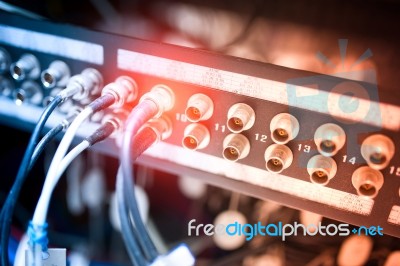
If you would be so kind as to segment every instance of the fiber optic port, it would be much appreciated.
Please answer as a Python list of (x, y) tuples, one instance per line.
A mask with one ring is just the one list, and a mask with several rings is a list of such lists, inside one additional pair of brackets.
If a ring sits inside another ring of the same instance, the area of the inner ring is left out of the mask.
[(223, 143), (223, 157), (228, 160), (232, 161), (236, 161), (240, 159), (242, 159), (248, 156), (250, 149), (250, 143), (248, 139), (244, 136), (245, 135), (232, 133), (225, 137)]
[(255, 120), (255, 113), (253, 109), (248, 105), (243, 103), (238, 103), (232, 106), (231, 106), (229, 110), (228, 109), (227, 122), (227, 126), (231, 132), (235, 133), (239, 133), (245, 130), (247, 130), (251, 128), (254, 124)]
[(186, 149), (193, 150), (202, 149), (206, 147), (209, 143), (210, 141), (210, 134), (208, 129), (204, 125), (196, 123), (194, 123), (187, 126), (184, 131), (184, 136), (182, 142), (183, 147), (188, 148)]
[(66, 86), (68, 81), (70, 77), (70, 70), (68, 66), (65, 62), (57, 60), (51, 63), (48, 69), (44, 70), (41, 74), (41, 81), (44, 87), (47, 88), (53, 88), (56, 86), (62, 87)]
[(355, 170), (352, 176), (352, 183), (358, 194), (358, 195), (370, 198), (375, 198), (382, 187), (384, 182), (384, 178), (381, 172), (377, 170), (371, 168), (367, 166), (363, 166)]
[(291, 140), (292, 140), (298, 135), (299, 129), (299, 123), (297, 119), (293, 116), (287, 113), (280, 113), (282, 114), (275, 115), (271, 121), (270, 124), (271, 137), (274, 142), (278, 144), (285, 144)]
[(392, 140), (386, 136), (381, 134), (376, 134), (368, 137), (364, 140), (361, 146), (361, 153), (363, 157), (371, 168), (378, 170), (384, 169), (389, 163), (392, 158), (393, 158), (395, 150), (395, 146)]
[(264, 157), (265, 157), (266, 165), (266, 169), (270, 172), (275, 173), (279, 173), (290, 166), (293, 160), (293, 154), (291, 150), (286, 145), (278, 144), (272, 144), (266, 149)]
[(204, 94), (199, 93), (193, 95), (189, 98), (185, 112), (187, 119), (192, 122), (198, 122), (200, 121), (209, 119), (212, 115), (213, 114), (214, 106), (213, 102), (210, 97)]
[(15, 103), (19, 106), (25, 103), (28, 103), (36, 105), (41, 105), (42, 103), (43, 97), (43, 93), (41, 88), (39, 84), (34, 81), (29, 80), (22, 83), (21, 87), (14, 92), (14, 99)]
[(40, 73), (40, 66), (39, 62), (35, 56), (31, 54), (23, 54), (17, 62), (11, 64), (10, 69), (11, 76), (16, 80), (18, 81), (23, 80), (27, 78), (31, 79), (35, 79), (39, 77)]
[(327, 123), (320, 126), (316, 131), (314, 135), (314, 140), (318, 150), (322, 155), (327, 156), (333, 156), (343, 147), (346, 140), (346, 135), (343, 129), (339, 126), (335, 124), (331, 123)]
[(310, 176), (310, 178), (311, 182), (317, 184), (324, 185), (328, 184), (331, 179), (336, 175), (337, 169), (337, 164), (332, 158), (323, 156), (324, 155), (317, 155), (315, 156), (314, 156), (308, 161), (307, 166), (307, 170)]

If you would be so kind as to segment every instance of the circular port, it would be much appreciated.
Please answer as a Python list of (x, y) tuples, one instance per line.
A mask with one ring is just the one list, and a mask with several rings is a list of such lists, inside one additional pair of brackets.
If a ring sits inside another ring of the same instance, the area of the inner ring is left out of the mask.
[(352, 176), (352, 183), (358, 194), (358, 195), (370, 198), (375, 198), (382, 187), (384, 182), (384, 178), (381, 172), (377, 170), (371, 168), (367, 166), (363, 166), (355, 170)]
[(320, 150), (327, 154), (331, 154), (332, 153), (336, 150), (336, 146), (334, 142), (331, 140), (323, 140), (320, 144)]
[(315, 155), (308, 161), (307, 166), (307, 170), (309, 174), (310, 178), (310, 181), (315, 184), (324, 185), (328, 184), (329, 181), (336, 175), (337, 169), (337, 164), (332, 158), (323, 156), (324, 155)]
[(266, 169), (270, 172), (275, 173), (279, 173), (290, 166), (293, 160), (293, 154), (291, 150), (286, 146), (282, 144), (271, 144), (266, 150), (264, 156), (266, 163)]
[(320, 126), (315, 132), (314, 137), (314, 141), (316, 145), (318, 150), (322, 155), (330, 157), (335, 155), (339, 150), (343, 148), (346, 140), (346, 135), (343, 129), (339, 126), (335, 124), (331, 123), (327, 123)]
[(231, 161), (236, 161), (245, 157), (248, 156), (250, 149), (250, 143), (248, 139), (244, 136), (245, 135), (232, 133), (225, 137), (223, 143), (223, 153), (222, 153), (224, 158)]
[(243, 125), (244, 125), (242, 120), (238, 117), (233, 117), (228, 120), (228, 124), (229, 130), (230, 128), (232, 132), (239, 132), (243, 131)]
[(392, 140), (386, 136), (381, 134), (376, 134), (368, 137), (364, 140), (361, 146), (361, 153), (363, 157), (371, 168), (379, 170), (383, 169), (388, 166), (389, 162), (393, 158), (395, 150), (395, 146)]
[(201, 116), (200, 110), (196, 107), (188, 107), (185, 112), (187, 117), (190, 120), (188, 121), (196, 122), (200, 120)]
[(277, 141), (281, 143), (286, 142), (288, 140), (289, 136), (288, 132), (284, 129), (283, 128), (279, 128), (273, 131), (273, 138)]
[(191, 96), (188, 101), (186, 110), (185, 111), (186, 116), (190, 122), (196, 122), (209, 119), (212, 115), (213, 114), (214, 106), (213, 102), (210, 97), (204, 94), (199, 93)]
[(283, 163), (281, 159), (279, 158), (272, 158), (267, 161), (266, 166), (267, 170), (269, 170), (271, 172), (278, 173), (282, 171), (283, 169)]
[(210, 141), (210, 134), (208, 130), (204, 125), (196, 123), (194, 123), (187, 126), (184, 131), (184, 136), (182, 140), (182, 146), (190, 150), (204, 149), (209, 143)]
[(22, 90), (18, 90), (15, 96), (15, 104), (19, 106), (22, 105), (25, 100), (25, 94)]
[(371, 154), (369, 158), (370, 158), (371, 163), (376, 164), (384, 164), (386, 161), (386, 156), (384, 154), (377, 152), (375, 152)]
[(17, 65), (16, 64), (12, 64), (14, 65), (11, 65), (11, 73), (12, 77), (16, 80), (21, 80), (25, 78), (25, 75), (24, 70)]
[(359, 194), (360, 194), (367, 197), (374, 197), (374, 196), (377, 192), (375, 186), (372, 184), (366, 183), (361, 185), (360, 184), (359, 190)]
[(232, 106), (231, 106), (228, 112), (227, 119), (227, 126), (230, 131), (234, 133), (239, 133), (245, 130), (247, 130), (251, 128), (254, 124), (255, 120), (255, 113), (253, 109), (248, 105), (243, 103), (238, 103)]
[(186, 136), (185, 138), (184, 136), (183, 143), (184, 147), (191, 150), (196, 150), (198, 147), (198, 143), (199, 143), (197, 139), (193, 136)]
[(40, 65), (38, 60), (34, 55), (30, 54), (23, 54), (17, 62), (13, 63), (10, 67), (10, 72), (12, 77), (16, 80), (22, 80), (26, 78), (35, 79), (39, 77), (40, 73)]
[(224, 149), (223, 153), (223, 157), (228, 160), (233, 161), (237, 161), (239, 158), (240, 154), (238, 149), (234, 147), (228, 147)]
[(55, 80), (51, 74), (47, 72), (43, 72), (42, 77), (42, 81), (43, 85), (47, 88), (51, 88), (55, 86)]
[(310, 177), (312, 182), (318, 184), (326, 184), (328, 181), (329, 180), (328, 175), (324, 170), (317, 170), (312, 173), (311, 177)]
[(299, 123), (297, 119), (293, 116), (287, 113), (281, 113), (279, 114), (274, 116), (270, 123), (271, 137), (274, 142), (280, 144), (285, 144), (291, 140), (292, 140), (298, 135), (299, 129)]

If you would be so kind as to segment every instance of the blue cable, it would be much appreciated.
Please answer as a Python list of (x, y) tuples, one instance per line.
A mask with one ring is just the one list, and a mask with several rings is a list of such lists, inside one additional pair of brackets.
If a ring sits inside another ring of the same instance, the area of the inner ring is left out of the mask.
[[(20, 166), (14, 183), (10, 191), (6, 201), (2, 209), (0, 216), (0, 228), (1, 234), (0, 247), (8, 247), (12, 218), (15, 207), (16, 202), (23, 184), (26, 178), (28, 173), (29, 165), (32, 155), (37, 144), (42, 130), (44, 127), (46, 122), (54, 110), (64, 99), (60, 96), (56, 96), (49, 104), (43, 112), (37, 123), (33, 132), (30, 139), (29, 143)], [(7, 248), (3, 248), (1, 251), (1, 259), (0, 261), (2, 266), (8, 266), (9, 262)]]

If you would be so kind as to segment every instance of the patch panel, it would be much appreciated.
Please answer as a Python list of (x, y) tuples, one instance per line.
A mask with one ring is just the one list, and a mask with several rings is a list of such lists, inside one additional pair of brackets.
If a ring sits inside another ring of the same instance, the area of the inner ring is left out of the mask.
[[(166, 128), (173, 128), (168, 139), (151, 148), (138, 160), (142, 163), (177, 174), (185, 173), (202, 179), (209, 183), (256, 197), (273, 200), (292, 207), (311, 211), (338, 220), (358, 225), (382, 225), (385, 233), (400, 237), (400, 217), (394, 220), (391, 210), (400, 204), (400, 158), (395, 153), (400, 147), (398, 132), (400, 125), (400, 97), (393, 97), (397, 92), (380, 89), (379, 100), (371, 94), (368, 98), (357, 94), (353, 97), (335, 92), (334, 87), (343, 83), (355, 85), (346, 88), (366, 88), (365, 92), (370, 92), (371, 84), (346, 80), (195, 50), (95, 32), (68, 25), (59, 25), (44, 21), (34, 21), (3, 13), (0, 19), (0, 69), (3, 73), (0, 80), (0, 111), (2, 123), (25, 128), (36, 121), (42, 107), (66, 82), (93, 82), (98, 89), (90, 97), (99, 93), (103, 83), (107, 84), (122, 76), (128, 77), (115, 85), (138, 88), (138, 98), (156, 87), (160, 101), (172, 92), (175, 96), (174, 105), (165, 114)], [(110, 139), (93, 148), (111, 155), (117, 155), (119, 149), (115, 139)], [(342, 111), (339, 103), (350, 103), (356, 101), (361, 109), (354, 116)], [(52, 48), (36, 45), (51, 38), (54, 47), (78, 47), (74, 49)], [(49, 120), (50, 127), (64, 118), (64, 109)], [(92, 122), (79, 132), (79, 137), (84, 137), (97, 124)], [(85, 97), (78, 97), (63, 107), (85, 104), (80, 101)], [(85, 73), (87, 79), (77, 79), (74, 75)], [(129, 109), (138, 102), (132, 102), (125, 106)], [(14, 105), (17, 100), (21, 106)]]

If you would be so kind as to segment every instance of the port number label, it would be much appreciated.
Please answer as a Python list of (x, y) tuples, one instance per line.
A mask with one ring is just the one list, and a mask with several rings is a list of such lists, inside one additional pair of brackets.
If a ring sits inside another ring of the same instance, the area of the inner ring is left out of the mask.
[(226, 126), (225, 125), (221, 125), (218, 123), (216, 123), (214, 128), (216, 132), (217, 131), (225, 132), (226, 128)]
[(348, 159), (348, 157), (349, 156), (345, 155), (343, 157), (343, 162), (346, 163), (346, 162), (350, 163), (354, 165), (356, 162), (356, 157), (352, 157)]
[(182, 122), (187, 122), (187, 118), (185, 114), (177, 113), (176, 114), (176, 120)]
[(301, 151), (306, 152), (304, 153), (309, 153), (311, 149), (311, 146), (309, 145), (298, 144), (298, 150)]
[(266, 142), (267, 138), (268, 138), (267, 135), (261, 134), (256, 133), (255, 136), (255, 140), (258, 141), (262, 142)]
[(400, 167), (391, 166), (390, 169), (390, 174), (395, 174), (396, 176), (400, 176)]

